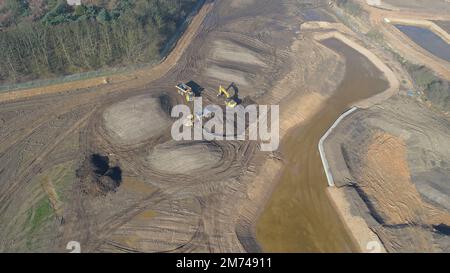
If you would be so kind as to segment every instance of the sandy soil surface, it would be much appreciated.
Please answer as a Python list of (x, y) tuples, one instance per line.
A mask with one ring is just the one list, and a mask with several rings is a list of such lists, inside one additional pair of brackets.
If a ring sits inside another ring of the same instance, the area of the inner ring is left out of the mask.
[(248, 86), (249, 84), (245, 78), (239, 71), (236, 71), (232, 69), (223, 68), (218, 66), (212, 66), (208, 68), (207, 68), (205, 72), (207, 72), (205, 74), (213, 78), (220, 80), (224, 80), (227, 82), (238, 82), (242, 85), (244, 86)]
[(266, 64), (257, 57), (253, 51), (249, 50), (234, 43), (230, 41), (224, 40), (220, 40), (218, 41), (214, 41), (214, 47), (215, 49), (212, 54), (212, 58), (219, 61), (229, 61), (241, 63), (252, 64), (260, 66), (266, 66)]
[[(68, 241), (79, 240), (83, 252), (196, 252), (319, 251), (360, 251), (352, 235), (330, 199), (316, 145), (327, 126), (355, 101), (339, 100), (338, 91), (348, 68), (368, 73), (354, 79), (363, 86), (390, 74), (370, 70), (374, 63), (367, 58), (357, 59), (362, 68), (356, 69), (342, 55), (314, 39), (315, 34), (335, 30), (374, 54), (402, 80), (401, 89), (408, 86), (407, 76), (393, 56), (358, 33), (336, 22), (315, 23), (320, 27), (304, 28), (306, 2), (294, 0), (222, 1), (207, 1), (168, 57), (155, 67), (110, 77), (107, 84), (101, 79), (68, 85), (0, 94), (0, 219), (0, 251), (64, 251)], [(412, 192), (403, 199), (422, 211), (416, 215), (386, 209), (390, 203), (385, 201), (375, 185), (367, 196), (376, 202), (385, 221), (399, 226), (391, 227), (373, 218), (367, 205), (353, 186), (341, 186), (348, 202), (343, 204), (351, 214), (360, 216), (355, 225), (366, 225), (380, 237), (388, 251), (416, 250), (417, 245), (431, 251), (447, 249), (448, 225), (445, 181), (448, 152), (437, 148), (448, 137), (447, 124), (430, 114), (410, 122), (401, 122), (391, 130), (383, 129), (385, 134), (373, 135), (365, 147), (372, 147), (370, 154), (357, 149), (352, 154), (362, 162), (360, 180), (368, 185), (374, 183), (370, 174), (388, 173), (397, 178), (388, 164), (376, 164), (391, 147), (399, 147), (395, 157), (403, 169), (402, 186)], [(173, 87), (179, 80), (199, 84), (204, 105), (225, 103), (216, 96), (219, 84), (226, 86), (233, 80), (237, 86), (236, 94), (245, 104), (280, 104), (281, 132), (285, 148), (271, 153), (261, 152), (257, 141), (184, 142), (174, 144), (167, 129), (171, 122), (168, 115), (173, 105), (185, 103)], [(361, 113), (381, 114), (387, 109), (393, 109), (380, 128), (395, 118), (411, 119), (417, 107), (404, 108), (392, 102), (392, 106), (373, 106)], [(381, 25), (384, 14), (374, 8), (371, 19)], [(426, 136), (415, 140), (411, 132), (421, 127)], [(263, 219), (257, 236), (257, 221), (266, 209), (269, 215)], [(410, 160), (422, 160), (421, 168), (411, 167)], [(343, 183), (355, 182), (344, 178), (355, 174), (342, 171)], [(332, 10), (320, 8), (319, 17), (326, 17)], [(334, 161), (341, 169), (346, 164), (338, 158)], [(363, 87), (364, 95), (370, 96), (372, 90)], [(282, 174), (291, 179), (283, 184)], [(391, 142), (381, 142), (386, 135)], [(434, 18), (445, 20), (446, 14)], [(352, 88), (351, 99), (357, 90)], [(399, 108), (406, 113), (399, 115)]]
[(152, 97), (148, 96), (137, 96), (115, 104), (107, 108), (103, 113), (104, 125), (107, 130), (116, 141), (131, 144), (136, 144), (155, 137), (162, 134), (164, 130), (170, 128), (171, 124), (170, 116), (169, 116), (164, 112), (159, 98)]
[[(449, 239), (444, 227), (448, 226), (450, 216), (446, 197), (449, 193), (447, 179), (441, 179), (444, 173), (450, 174), (447, 166), (449, 160), (444, 138), (450, 128), (447, 119), (437, 119), (436, 114), (417, 102), (405, 97), (399, 96), (379, 105), (355, 113), (353, 118), (344, 120), (328, 142), (327, 154), (331, 156), (333, 173), (338, 182), (338, 186), (344, 190), (347, 199), (351, 201), (353, 213), (361, 215), (380, 238), (388, 251), (393, 252), (434, 252), (449, 251)], [(402, 105), (400, 112), (398, 106)]]
[[(147, 159), (152, 168), (154, 168), (163, 172), (172, 173), (177, 173), (179, 174), (197, 171), (203, 171), (200, 169), (208, 170), (219, 164), (223, 155), (222, 151), (219, 146), (209, 143), (200, 143), (196, 142), (192, 143), (177, 143), (175, 142), (171, 143), (167, 143), (156, 146)], [(166, 163), (170, 161), (170, 165)], [(189, 165), (185, 163), (190, 162)]]
[[(49, 91), (25, 91), (11, 102), (12, 92), (3, 100), (0, 113), (2, 125), (1, 130), (2, 171), (0, 193), (0, 218), (13, 220), (0, 227), (2, 235), (1, 251), (64, 251), (68, 241), (79, 240), (84, 252), (112, 251), (119, 252), (241, 252), (246, 250), (243, 234), (248, 231), (256, 215), (240, 215), (248, 198), (247, 190), (255, 174), (272, 154), (259, 151), (258, 143), (251, 141), (235, 141), (204, 143), (192, 142), (181, 144), (172, 142), (165, 126), (171, 106), (184, 102), (173, 87), (178, 81), (193, 81), (201, 86), (204, 105), (213, 103), (223, 105), (223, 100), (216, 97), (218, 85), (227, 85), (234, 80), (238, 88), (237, 95), (245, 102), (281, 103), (290, 94), (299, 102), (308, 103), (297, 98), (308, 94), (299, 85), (306, 86), (300, 73), (309, 70), (302, 59), (306, 57), (310, 66), (315, 66), (314, 55), (320, 56), (320, 49), (309, 40), (299, 39), (299, 26), (302, 21), (297, 1), (287, 1), (280, 5), (268, 1), (264, 4), (250, 2), (231, 7), (229, 1), (217, 1), (205, 5), (170, 55), (159, 66), (109, 78), (107, 84), (89, 88), (68, 87)], [(317, 84), (329, 87), (315, 89), (323, 93), (332, 92), (333, 80), (329, 79)], [(326, 68), (335, 62), (323, 57), (324, 64), (313, 69)], [(294, 83), (287, 75), (292, 69), (298, 81)], [(312, 102), (322, 96), (318, 93), (310, 97)], [(302, 52), (301, 46), (309, 47), (310, 52)], [(311, 69), (309, 77), (319, 77)], [(286, 89), (276, 84), (284, 80)], [(237, 223), (242, 219), (247, 220), (247, 225)], [(246, 24), (253, 15), (254, 24)], [(265, 194), (265, 187), (257, 190)], [(311, 114), (305, 111), (304, 118)]]

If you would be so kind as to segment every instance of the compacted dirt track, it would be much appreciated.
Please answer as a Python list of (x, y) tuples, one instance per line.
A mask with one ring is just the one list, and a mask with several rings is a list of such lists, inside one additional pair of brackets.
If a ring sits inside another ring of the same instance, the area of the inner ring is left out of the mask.
[[(301, 90), (291, 89), (272, 92), (273, 87), (286, 76), (295, 65), (291, 59), (301, 63), (301, 58), (293, 58), (293, 42), (309, 44), (299, 40), (299, 31), (302, 21), (301, 4), (297, 1), (283, 1), (279, 3), (236, 1), (207, 1), (168, 57), (158, 66), (108, 78), (108, 83), (101, 81), (90, 86), (91, 81), (1, 94), (1, 123), (0, 216), (2, 220), (0, 249), (4, 251), (65, 251), (66, 243), (72, 240), (81, 242), (83, 251), (167, 252), (180, 251), (240, 252), (246, 250), (244, 233), (251, 232), (252, 224), (242, 224), (242, 218), (253, 224), (256, 214), (240, 218), (240, 211), (248, 197), (247, 188), (255, 173), (272, 153), (261, 153), (256, 141), (198, 142), (173, 142), (169, 130), (173, 120), (170, 116), (170, 107), (184, 102), (173, 87), (179, 81), (192, 81), (200, 86), (204, 105), (213, 103), (223, 106), (223, 100), (216, 97), (218, 86), (235, 82), (244, 104), (254, 101), (276, 103), (292, 92), (302, 94)], [(251, 239), (253, 247), (253, 251), (260, 250), (255, 240)]]
[[(278, 185), (276, 177), (283, 166), (295, 164), (296, 160), (282, 149), (274, 152), (261, 152), (257, 141), (173, 141), (169, 131), (174, 120), (169, 114), (173, 106), (185, 102), (173, 86), (180, 81), (191, 82), (203, 99), (203, 105), (216, 104), (223, 106), (223, 99), (216, 96), (219, 85), (227, 86), (233, 81), (238, 86), (237, 94), (244, 104), (280, 104), (282, 137), (291, 134), (290, 129), (297, 125), (309, 128), (308, 122), (321, 115), (345, 77), (347, 57), (315, 40), (314, 35), (327, 30), (301, 30), (306, 17), (333, 21), (334, 17), (324, 8), (328, 1), (317, 1), (317, 5), (311, 5), (310, 1), (284, 0), (280, 1), (218, 0), (206, 2), (174, 49), (160, 65), (126, 74), (113, 76), (99, 85), (76, 85), (4, 94), (0, 95), (0, 221), (0, 251), (64, 251), (68, 241), (79, 241), (84, 252), (223, 252), (266, 251), (359, 251), (335, 210), (326, 200), (322, 207), (313, 202), (302, 202), (303, 215), (295, 213), (291, 223), (265, 220), (260, 230), (268, 230), (273, 225), (284, 225), (288, 233), (280, 235), (283, 227), (276, 230), (281, 242), (291, 237), (292, 243), (283, 248), (263, 237), (270, 233), (261, 231), (262, 237), (256, 239), (255, 224), (266, 208), (270, 208), (270, 198)], [(306, 194), (311, 201), (316, 196), (324, 199), (325, 186), (322, 175), (316, 180), (309, 180), (300, 187), (292, 179), (296, 191), (304, 190), (289, 202)], [(308, 177), (304, 170), (322, 171), (316, 161), (305, 168), (298, 168), (299, 177)], [(324, 128), (320, 127), (308, 141), (309, 146), (314, 147)], [(292, 231), (292, 222), (299, 225), (300, 234)], [(379, 78), (379, 73), (368, 69), (370, 76)], [(309, 150), (313, 158), (318, 159), (317, 151)], [(370, 62), (365, 59), (364, 68), (370, 67)], [(327, 116), (327, 124), (333, 120), (333, 116)], [(340, 108), (332, 115), (340, 115)], [(307, 232), (316, 228), (320, 232)]]

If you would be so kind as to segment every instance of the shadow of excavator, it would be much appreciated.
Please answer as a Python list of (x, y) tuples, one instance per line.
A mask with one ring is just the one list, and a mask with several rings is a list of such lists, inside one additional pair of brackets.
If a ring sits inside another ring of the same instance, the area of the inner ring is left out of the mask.
[(225, 89), (229, 92), (231, 88), (232, 90), (233, 88), (233, 95), (231, 97), (237, 104), (238, 105), (242, 103), (242, 101), (239, 97), (239, 89), (237, 85), (233, 82)]

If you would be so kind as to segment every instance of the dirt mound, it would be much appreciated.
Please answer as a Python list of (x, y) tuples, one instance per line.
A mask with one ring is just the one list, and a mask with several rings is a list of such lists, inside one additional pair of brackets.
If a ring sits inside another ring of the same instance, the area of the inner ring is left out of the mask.
[(179, 143), (172, 141), (156, 146), (155, 149), (148, 155), (147, 159), (150, 166), (155, 169), (163, 172), (172, 173), (188, 173), (200, 170), (201, 169), (210, 169), (219, 163), (222, 158), (222, 151), (220, 147), (212, 143), (204, 142), (187, 142)]
[(172, 97), (171, 97), (167, 94), (164, 93), (159, 96), (159, 99), (162, 110), (168, 115), (166, 116), (170, 116), (172, 109), (175, 104)]
[(86, 158), (81, 168), (77, 170), (77, 176), (82, 180), (83, 184), (84, 192), (95, 195), (104, 194), (111, 192), (115, 192), (121, 184), (122, 180), (122, 173), (121, 168), (117, 166), (111, 167), (110, 168), (109, 157), (98, 154), (92, 154), (90, 157)]
[(108, 133), (115, 141), (127, 144), (134, 144), (139, 143), (148, 139), (162, 134), (164, 130), (170, 127), (170, 119), (166, 112), (167, 109), (163, 109), (161, 102), (166, 102), (163, 96), (162, 99), (145, 95), (141, 96), (133, 97), (115, 104), (106, 109), (104, 113), (103, 113), (104, 125)]

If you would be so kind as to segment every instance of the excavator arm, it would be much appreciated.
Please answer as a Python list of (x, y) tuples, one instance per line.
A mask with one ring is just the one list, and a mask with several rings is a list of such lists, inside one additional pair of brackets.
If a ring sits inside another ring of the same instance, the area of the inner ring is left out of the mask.
[(219, 93), (218, 95), (219, 97), (224, 95), (226, 98), (230, 98), (232, 96), (228, 93), (227, 89), (226, 89), (222, 86), (220, 86), (219, 89)]
[(237, 103), (234, 98), (230, 94), (228, 91), (233, 85), (235, 83), (233, 83), (226, 89), (222, 86), (219, 87), (219, 92), (218, 97), (223, 96), (226, 98), (225, 103), (227, 107), (234, 108), (237, 104)]

